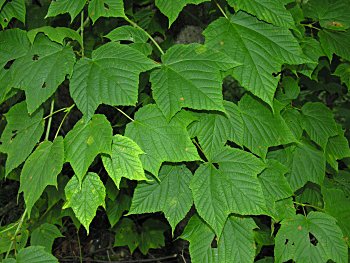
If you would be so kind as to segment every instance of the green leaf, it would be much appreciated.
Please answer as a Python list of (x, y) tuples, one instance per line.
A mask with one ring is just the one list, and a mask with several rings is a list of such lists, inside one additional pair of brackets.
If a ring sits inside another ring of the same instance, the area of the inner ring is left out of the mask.
[(137, 230), (137, 226), (135, 224), (131, 219), (127, 218), (123, 218), (120, 222), (116, 228), (115, 233), (116, 231), (114, 246), (128, 246), (129, 249), (131, 253), (132, 254), (138, 246), (140, 241), (140, 236)]
[(272, 106), (274, 94), (276, 90), (279, 79), (279, 77), (272, 77), (273, 73), (279, 73), (283, 64), (300, 64), (305, 62), (304, 56), (302, 55), (302, 51), (297, 41), (288, 29), (274, 26), (269, 24), (263, 23), (255, 18), (242, 12), (239, 12), (228, 19), (222, 17), (211, 23), (204, 32), (206, 39), (206, 45), (212, 48), (216, 48), (230, 56), (235, 61), (243, 64), (233, 70), (233, 75), (241, 84), (245, 88)]
[(243, 144), (254, 153), (264, 158), (269, 147), (295, 142), (295, 137), (283, 119), (278, 111), (272, 112), (266, 105), (249, 95), (246, 95), (239, 101), (238, 106), (240, 110), (243, 121)]
[(307, 217), (299, 214), (291, 218), (283, 220), (275, 240), (275, 262), (284, 262), (291, 259), (297, 262), (326, 262), (331, 259), (335, 262), (344, 263), (348, 262), (348, 255), (347, 246), (345, 242), (340, 228), (336, 224), (336, 220), (330, 215), (318, 212), (310, 212)]
[(185, 107), (201, 110), (199, 109), (224, 111), (222, 93), (222, 78), (219, 70), (225, 71), (239, 65), (229, 57), (222, 53), (208, 49), (204, 46), (199, 44), (190, 44), (188, 45), (175, 45), (170, 48), (162, 58), (163, 63), (160, 69), (152, 72), (150, 80), (152, 84), (153, 95), (156, 102), (160, 109), (169, 121), (182, 107)]
[(338, 135), (337, 135), (333, 137), (329, 138), (326, 148), (325, 153), (327, 161), (337, 172), (338, 170), (338, 165), (337, 160), (340, 160), (347, 157), (350, 157), (350, 151), (349, 144), (347, 139), (344, 135), (344, 131), (342, 129), (341, 125), (337, 125)]
[(297, 69), (298, 71), (307, 76), (311, 79), (314, 71), (317, 67), (319, 64), (318, 65), (319, 58), (325, 55), (320, 43), (320, 42), (313, 38), (309, 37), (305, 37), (301, 42), (300, 45), (305, 55), (310, 61), (311, 62), (298, 66)]
[(330, 60), (332, 60), (333, 53), (345, 59), (350, 60), (350, 49), (348, 48), (350, 44), (350, 30), (344, 31), (346, 32), (335, 31), (321, 30), (318, 34), (322, 48)]
[(94, 24), (98, 18), (103, 17), (125, 17), (124, 10), (124, 5), (123, 0), (93, 0), (89, 2), (88, 12), (89, 16), (92, 20)]
[(76, 216), (85, 228), (89, 235), (89, 226), (96, 214), (97, 208), (101, 206), (105, 207), (105, 198), (106, 194), (104, 185), (99, 176), (95, 173), (89, 172), (84, 178), (80, 184), (79, 180), (77, 176), (73, 176), (68, 183), (65, 188), (65, 194), (67, 200), (63, 208), (72, 208)]
[(31, 114), (56, 91), (57, 87), (65, 80), (66, 75), (71, 75), (73, 70), (73, 66), (75, 62), (75, 56), (71, 47), (65, 47), (49, 40), (47, 37), (41, 35), (36, 38), (34, 43), (26, 55), (15, 60), (11, 68), (13, 83), (12, 82), (13, 87), (24, 90), (26, 94), (28, 112)]
[(22, 170), (20, 180), (20, 187), (19, 192), (23, 192), (27, 210), (29, 215), (35, 203), (40, 197), (48, 185), (57, 186), (57, 176), (61, 171), (64, 161), (64, 146), (62, 137), (57, 137), (53, 143), (49, 141), (45, 141), (39, 145), (26, 161)]
[(22, 249), (18, 252), (16, 260), (17, 263), (36, 263), (40, 262), (51, 263), (58, 263), (59, 261), (50, 253), (46, 251), (44, 247), (38, 246), (31, 246)]
[(42, 27), (33, 29), (27, 32), (28, 36), (28, 37), (31, 43), (34, 43), (37, 34), (42, 33), (46, 35), (49, 39), (53, 41), (63, 45), (65, 44), (64, 39), (69, 38), (76, 41), (82, 46), (82, 41), (81, 37), (78, 33), (78, 32), (69, 28), (65, 27), (58, 27), (44, 26)]
[(189, 126), (189, 132), (191, 135), (191, 137), (197, 137), (200, 144), (204, 152), (206, 157), (210, 160), (215, 154), (217, 150), (224, 146), (227, 140), (233, 141), (239, 145), (243, 145), (243, 121), (237, 105), (231, 102), (224, 101), (224, 106), (226, 114), (218, 113), (202, 113), (198, 121)]
[(208, 0), (180, 0), (174, 1), (162, 0), (156, 0), (155, 3), (156, 5), (163, 14), (169, 18), (169, 27), (170, 27), (172, 23), (176, 20), (179, 14), (186, 5), (191, 4), (201, 4), (199, 3), (210, 1)]
[(29, 234), (28, 230), (25, 229), (25, 224), (20, 232), (15, 235), (16, 229), (17, 227), (17, 223), (11, 223), (11, 224), (3, 226), (0, 227), (0, 252), (1, 254), (6, 253), (9, 249), (10, 251), (16, 248), (18, 250), (26, 246)]
[(195, 147), (192, 143), (186, 129), (186, 127), (177, 122), (176, 119), (168, 123), (164, 116), (157, 106), (152, 104), (142, 107), (135, 115), (135, 121), (126, 126), (125, 136), (126, 136), (134, 140), (146, 154), (140, 156), (144, 169), (157, 176), (161, 164), (166, 161), (171, 162), (193, 161), (200, 160), (200, 158)]
[(120, 181), (122, 177), (127, 178), (131, 180), (147, 180), (147, 176), (146, 178), (139, 155), (143, 154), (143, 152), (137, 144), (129, 138), (116, 134), (113, 138), (111, 155), (103, 155), (102, 158), (103, 164), (107, 172), (114, 182), (117, 187), (119, 188)]
[(300, 139), (302, 136), (303, 132), (302, 123), (302, 119), (301, 114), (297, 109), (290, 107), (288, 107), (283, 111), (281, 115), (285, 121), (289, 128), (292, 132), (296, 139)]
[(82, 181), (90, 165), (99, 153), (111, 154), (111, 146), (113, 138), (112, 135), (112, 127), (104, 115), (94, 115), (90, 121), (87, 121), (83, 119), (78, 122), (74, 127), (66, 136), (64, 140), (65, 152), (65, 160), (70, 163), (79, 181)]
[(156, 181), (138, 183), (133, 196), (132, 203), (129, 214), (152, 213), (155, 212), (162, 211), (169, 222), (173, 231), (178, 223), (184, 218), (190, 209), (193, 203), (192, 194), (189, 185), (193, 174), (184, 165), (178, 166), (174, 166), (164, 165), (159, 172), (159, 178), (160, 182)]
[(25, 22), (26, 14), (26, 10), (25, 1), (23, 0), (13, 0), (11, 1), (7, 1), (1, 9), (0, 14), (0, 23), (3, 29), (8, 26), (9, 22), (14, 18), (15, 18), (20, 21), (24, 24)]
[(243, 10), (255, 16), (259, 19), (278, 26), (289, 28), (294, 28), (294, 22), (293, 18), (291, 14), (285, 7), (283, 1), (277, 0), (253, 0), (249, 1), (241, 0), (228, 0), (229, 5), (233, 6), (236, 11)]
[(73, 1), (69, 0), (55, 0), (57, 1), (52, 1), (49, 7), (48, 12), (45, 18), (50, 17), (56, 16), (60, 14), (69, 13), (71, 17), (71, 22), (73, 21), (76, 16), (80, 13), (84, 6), (86, 2), (86, 0), (77, 0)]
[(90, 119), (98, 106), (103, 103), (110, 105), (135, 105), (138, 97), (138, 86), (140, 73), (151, 69), (157, 65), (140, 52), (127, 46), (112, 42), (103, 45), (92, 52), (92, 59), (84, 58), (79, 60), (75, 65), (73, 74), (70, 85), (70, 93), (80, 111), (83, 113), (85, 118)]
[(349, 15), (350, 11), (350, 2), (347, 0), (309, 0), (303, 9), (305, 17), (311, 18), (320, 23), (321, 27), (328, 29), (335, 30), (347, 30), (350, 26), (350, 19)]
[[(130, 207), (131, 203), (131, 197), (128, 195), (124, 194), (120, 194), (116, 200), (114, 201), (108, 199), (106, 203), (106, 213), (108, 218), (109, 224), (110, 222), (111, 227), (114, 227), (122, 216), (124, 211), (128, 211)], [(108, 192), (106, 196), (109, 196)]]
[(212, 163), (217, 163), (220, 168), (216, 168), (213, 164), (209, 163), (201, 165), (196, 171), (190, 185), (193, 195), (195, 205), (198, 213), (213, 229), (219, 237), (229, 214), (234, 213), (242, 215), (252, 215), (265, 214), (266, 210), (265, 201), (262, 189), (257, 176), (265, 167), (264, 163), (253, 155), (247, 152), (229, 147), (224, 147), (213, 158)]
[(31, 246), (43, 246), (47, 252), (51, 253), (53, 243), (55, 239), (60, 237), (64, 237), (56, 226), (48, 223), (43, 223), (45, 224), (42, 224), (34, 230), (31, 234), (31, 238), (30, 242)]
[(301, 110), (303, 118), (302, 125), (304, 129), (308, 134), (312, 140), (325, 149), (329, 137), (337, 135), (337, 127), (333, 115), (332, 111), (326, 107), (323, 103), (316, 103), (308, 102), (303, 106)]
[(20, 165), (30, 154), (37, 143), (40, 139), (44, 131), (43, 110), (41, 109), (31, 115), (27, 114), (27, 107), (25, 102), (21, 102), (12, 107), (5, 115), (7, 122), (5, 129), (2, 134), (1, 139), (1, 151), (7, 154), (7, 159), (5, 168), (6, 170), (6, 176), (14, 169)]
[(342, 63), (338, 65), (338, 66), (333, 74), (334, 75), (340, 77), (341, 83), (347, 86), (349, 92), (350, 90), (350, 63)]

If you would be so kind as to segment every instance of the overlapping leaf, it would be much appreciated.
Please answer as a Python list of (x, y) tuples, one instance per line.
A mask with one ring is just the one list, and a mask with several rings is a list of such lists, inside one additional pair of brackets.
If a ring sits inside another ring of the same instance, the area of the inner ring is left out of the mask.
[(57, 176), (61, 171), (63, 165), (64, 159), (64, 146), (62, 137), (57, 137), (53, 143), (49, 141), (45, 141), (39, 145), (37, 149), (32, 153), (26, 161), (22, 170), (20, 180), (20, 187), (19, 192), (23, 192), (27, 210), (30, 216), (31, 210), (35, 203), (40, 197), (45, 189), (48, 185), (57, 186)]
[(135, 141), (145, 153), (141, 158), (144, 169), (157, 176), (159, 169), (163, 161), (173, 162), (192, 161), (200, 159), (195, 147), (192, 143), (185, 127), (176, 119), (172, 120), (169, 124), (162, 113), (156, 105), (148, 105), (141, 108), (135, 115), (135, 121), (127, 125), (125, 135)]
[(82, 41), (81, 37), (78, 33), (78, 32), (72, 29), (64, 27), (58, 27), (44, 26), (42, 27), (33, 29), (29, 31), (28, 32), (28, 37), (31, 43), (34, 43), (35, 37), (40, 33), (44, 33), (47, 37), (53, 41), (61, 44), (64, 45), (64, 39), (69, 38), (76, 41), (82, 46)]
[(237, 13), (229, 18), (231, 19), (220, 18), (209, 25), (204, 32), (206, 39), (206, 45), (212, 48), (216, 48), (230, 56), (233, 60), (243, 64), (233, 70), (233, 75), (241, 84), (245, 88), (272, 106), (274, 94), (276, 89), (279, 78), (271, 75), (280, 71), (282, 64), (301, 64), (306, 62), (303, 56), (302, 51), (297, 41), (287, 29), (263, 23), (255, 18), (242, 12)]
[(329, 138), (325, 151), (326, 158), (328, 163), (337, 171), (338, 171), (338, 165), (337, 160), (340, 160), (347, 157), (350, 157), (350, 153), (349, 144), (347, 139), (344, 135), (344, 131), (342, 129), (341, 125), (337, 125), (338, 134), (336, 136)]
[(79, 60), (74, 67), (74, 72), (71, 80), (70, 91), (72, 97), (76, 103), (79, 110), (83, 113), (85, 118), (90, 119), (99, 104), (104, 103), (110, 105), (135, 105), (137, 101), (138, 93), (139, 73), (152, 69), (156, 64), (139, 51), (127, 46), (112, 42), (102, 46), (92, 52), (92, 59), (84, 58)]
[(350, 60), (350, 49), (348, 48), (350, 44), (350, 30), (344, 31), (346, 32), (338, 31), (321, 30), (318, 34), (322, 48), (330, 60), (332, 59), (333, 54), (335, 54), (345, 59)]
[(238, 65), (233, 59), (222, 53), (208, 49), (204, 46), (199, 44), (192, 44), (188, 45), (176, 45), (170, 48), (162, 58), (163, 63), (161, 68), (152, 72), (151, 77), (153, 95), (156, 102), (160, 109), (169, 120), (183, 107), (187, 107), (195, 109), (217, 110), (224, 111), (222, 93), (222, 78), (219, 70), (227, 70)]

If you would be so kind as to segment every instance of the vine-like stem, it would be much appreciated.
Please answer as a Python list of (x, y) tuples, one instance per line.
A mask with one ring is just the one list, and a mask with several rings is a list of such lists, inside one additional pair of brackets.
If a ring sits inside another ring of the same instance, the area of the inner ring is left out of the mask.
[(133, 119), (123, 111), (117, 107), (115, 107), (118, 111), (130, 120), (134, 122), (134, 119)]
[(83, 58), (84, 56), (84, 10), (82, 10), (81, 15), (81, 23), (80, 28), (81, 44), (81, 54)]
[(149, 38), (157, 48), (162, 55), (164, 55), (164, 51), (163, 50), (152, 36), (145, 30), (136, 23), (128, 18), (127, 16), (124, 16), (124, 19), (129, 23), (136, 28), (137, 28), (143, 31)]
[(50, 114), (49, 114), (50, 116), (48, 120), (47, 127), (46, 131), (45, 140), (48, 140), (49, 138), (50, 131), (51, 127), (52, 119), (54, 107), (54, 99), (52, 99), (51, 103)]
[(228, 19), (228, 18), (222, 7), (219, 5), (220, 4), (215, 1), (216, 4), (218, 8), (225, 18)]
[(63, 118), (56, 132), (54, 139), (56, 139), (58, 135), (65, 120), (68, 116), (71, 111), (75, 106), (75, 104), (73, 104), (73, 105), (67, 108), (65, 108), (66, 113)]
[(5, 259), (8, 257), (11, 250), (12, 246), (15, 246), (17, 240), (17, 236), (22, 227), (23, 223), (28, 211), (27, 210), (26, 208), (22, 216), (23, 217), (21, 217), (13, 238), (14, 240), (11, 242), (6, 254)]

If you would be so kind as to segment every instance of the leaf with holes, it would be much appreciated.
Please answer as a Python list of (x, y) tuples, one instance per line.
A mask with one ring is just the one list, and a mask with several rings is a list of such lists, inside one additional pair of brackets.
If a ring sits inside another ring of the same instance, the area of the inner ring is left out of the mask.
[(50, 17), (56, 16), (60, 14), (69, 13), (71, 17), (71, 22), (73, 21), (75, 17), (79, 14), (84, 7), (86, 0), (77, 0), (73, 1), (69, 0), (55, 0), (57, 1), (52, 1), (49, 7), (47, 14), (45, 18)]
[(95, 173), (89, 172), (84, 178), (81, 183), (77, 176), (73, 176), (67, 184), (65, 188), (66, 202), (63, 208), (67, 208), (71, 207), (73, 209), (74, 213), (78, 219), (85, 228), (89, 235), (89, 226), (96, 214), (97, 208), (101, 206), (105, 207), (105, 201), (106, 191), (102, 181), (99, 176)]
[(93, 0), (89, 2), (88, 10), (89, 16), (92, 20), (94, 24), (98, 18), (103, 17), (125, 17), (124, 10), (124, 5), (123, 0)]
[(12, 19), (15, 18), (22, 22), (24, 25), (26, 16), (26, 11), (25, 0), (12, 0), (10, 1), (6, 1), (6, 3), (0, 9), (0, 23), (3, 29), (6, 28)]

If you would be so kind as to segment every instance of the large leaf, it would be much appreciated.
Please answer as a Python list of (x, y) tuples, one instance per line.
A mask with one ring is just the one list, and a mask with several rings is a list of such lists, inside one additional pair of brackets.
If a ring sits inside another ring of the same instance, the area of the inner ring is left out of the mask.
[(224, 147), (213, 158), (212, 163), (217, 163), (220, 168), (216, 168), (213, 164), (209, 163), (201, 165), (196, 171), (190, 185), (193, 195), (195, 205), (198, 213), (213, 229), (218, 236), (220, 236), (228, 215), (232, 213), (243, 215), (252, 215), (265, 214), (266, 210), (265, 201), (262, 189), (257, 176), (265, 167), (264, 163), (253, 155), (247, 152), (229, 147)]
[(117, 187), (119, 188), (120, 181), (122, 177), (127, 178), (131, 180), (147, 180), (142, 165), (139, 155), (143, 154), (143, 152), (140, 148), (135, 142), (128, 138), (117, 134), (113, 138), (112, 149), (111, 156), (103, 155), (102, 158), (103, 164), (110, 177), (111, 177)]
[(336, 220), (330, 215), (318, 212), (310, 212), (307, 217), (299, 214), (289, 219), (282, 220), (282, 225), (277, 234), (275, 241), (275, 262), (284, 262), (289, 260), (293, 260), (296, 262), (311, 262), (326, 262), (331, 259), (335, 262), (344, 263), (348, 262), (348, 253), (347, 246), (345, 242), (340, 228), (336, 224)]
[(88, 120), (92, 116), (99, 104), (104, 103), (110, 105), (135, 105), (138, 97), (138, 93), (139, 73), (152, 69), (156, 64), (149, 59), (142, 53), (128, 46), (112, 42), (102, 46), (92, 52), (92, 59), (84, 58), (79, 60), (74, 67), (74, 72), (71, 80), (70, 91), (72, 97), (80, 110)]
[(69, 13), (71, 17), (71, 21), (73, 21), (76, 16), (78, 15), (83, 8), (86, 2), (86, 0), (73, 0), (75, 1), (67, 0), (55, 0), (57, 1), (52, 1), (49, 7), (46, 17), (51, 17), (56, 16), (60, 14)]
[(283, 1), (277, 0), (252, 0), (248, 1), (244, 0), (228, 0), (228, 2), (236, 11), (243, 10), (255, 16), (259, 19), (278, 26), (289, 28), (294, 28), (294, 22), (293, 18), (291, 14), (285, 7)]
[(330, 60), (332, 59), (332, 55), (335, 54), (345, 59), (350, 60), (350, 49), (348, 48), (350, 44), (350, 30), (348, 30), (344, 32), (339, 31), (335, 31), (321, 30), (318, 34), (321, 44), (322, 47), (324, 51)]
[(26, 13), (26, 11), (25, 0), (10, 0), (12, 1), (7, 1), (1, 9), (0, 7), (0, 23), (3, 29), (7, 26), (12, 19), (15, 18), (22, 22), (23, 23), (25, 23)]
[(210, 0), (177, 0), (173, 1), (163, 0), (156, 0), (156, 4), (160, 11), (169, 18), (169, 28), (171, 25), (176, 19), (183, 8), (188, 4), (197, 4), (208, 1)]
[(303, 127), (313, 141), (314, 141), (324, 149), (325, 149), (329, 137), (337, 135), (337, 127), (334, 119), (333, 114), (330, 109), (329, 109), (322, 103), (317, 103), (307, 102), (302, 108), (303, 121), (302, 122)]
[(44, 223), (32, 231), (31, 236), (30, 242), (32, 246), (43, 246), (47, 252), (51, 253), (53, 243), (56, 238), (63, 237), (61, 233), (58, 228), (54, 225), (48, 223)]
[(12, 170), (20, 165), (30, 154), (37, 143), (40, 139), (44, 131), (43, 110), (41, 109), (31, 115), (27, 114), (27, 107), (25, 102), (21, 102), (12, 107), (6, 115), (7, 124), (2, 134), (0, 148), (1, 146), (1, 152), (7, 153), (6, 170), (6, 175), (8, 175)]
[(233, 75), (241, 84), (245, 88), (272, 106), (274, 94), (280, 77), (274, 77), (272, 73), (278, 73), (281, 69), (282, 64), (300, 64), (305, 62), (301, 49), (297, 41), (288, 29), (274, 26), (269, 24), (263, 23), (255, 18), (242, 12), (239, 12), (228, 19), (224, 18), (220, 18), (209, 25), (204, 32), (206, 39), (206, 43), (209, 47), (216, 48), (230, 56), (233, 60), (243, 64), (233, 70)]
[(268, 148), (272, 146), (277, 146), (283, 144), (288, 144), (295, 141), (294, 136), (278, 111), (273, 112), (265, 104), (249, 95), (245, 95), (239, 102), (238, 106), (243, 120), (243, 145), (250, 149), (254, 153), (262, 157), (266, 155)]
[(169, 120), (183, 107), (201, 110), (213, 110), (224, 111), (222, 93), (222, 78), (219, 70), (224, 71), (239, 65), (229, 57), (223, 53), (211, 50), (200, 44), (191, 44), (187, 45), (176, 45), (170, 48), (162, 58), (163, 63), (161, 68), (152, 72), (151, 77), (153, 95), (156, 102), (160, 109)]
[(40, 246), (30, 246), (20, 250), (17, 255), (16, 260), (17, 263), (32, 263), (36, 262), (37, 263), (41, 262), (50, 263), (58, 263), (59, 261), (50, 253), (46, 251), (45, 251), (44, 247)]
[(111, 154), (112, 134), (112, 127), (104, 115), (94, 115), (90, 122), (83, 119), (77, 123), (74, 127), (67, 135), (64, 140), (65, 152), (65, 158), (71, 165), (80, 182), (85, 175), (90, 165), (99, 153)]
[(26, 161), (22, 170), (20, 180), (20, 187), (19, 192), (23, 192), (27, 210), (30, 216), (31, 210), (35, 203), (40, 197), (45, 189), (48, 185), (52, 185), (57, 187), (57, 176), (61, 171), (63, 165), (64, 159), (64, 146), (62, 137), (57, 137), (53, 143), (49, 141), (45, 141), (39, 145), (37, 149), (32, 153)]
[(101, 206), (105, 207), (105, 199), (106, 193), (104, 185), (99, 176), (95, 173), (88, 173), (84, 178), (81, 184), (81, 186), (77, 176), (73, 176), (68, 183), (65, 188), (66, 202), (63, 208), (72, 208), (76, 216), (85, 228), (89, 235), (89, 226), (96, 214), (97, 208)]
[(159, 173), (159, 178), (160, 182), (156, 181), (150, 182), (138, 183), (133, 196), (132, 203), (129, 214), (152, 213), (153, 212), (163, 211), (173, 230), (173, 232), (176, 226), (186, 215), (193, 203), (192, 194), (189, 185), (193, 174), (183, 165), (179, 166), (171, 166), (167, 165), (162, 167)]
[(239, 110), (236, 104), (232, 103), (233, 102), (224, 101), (224, 106), (226, 114), (220, 113), (202, 113), (199, 118), (197, 122), (195, 122), (189, 127), (189, 131), (192, 137), (197, 136), (198, 140), (207, 158), (210, 160), (215, 154), (217, 150), (224, 146), (227, 141), (228, 140), (232, 141), (239, 145), (243, 145), (243, 121)]
[(199, 160), (200, 158), (195, 147), (192, 143), (186, 129), (186, 127), (181, 125), (176, 118), (169, 123), (156, 105), (148, 105), (141, 108), (135, 115), (135, 121), (127, 125), (125, 135), (135, 141), (146, 154), (140, 156), (144, 169), (157, 176), (159, 169), (163, 161), (173, 162), (192, 161)]
[(16, 60), (10, 69), (12, 73), (13, 83), (12, 82), (13, 87), (24, 90), (26, 94), (28, 112), (31, 114), (56, 91), (57, 87), (65, 80), (66, 75), (71, 75), (73, 70), (73, 66), (75, 62), (75, 56), (71, 47), (65, 47), (57, 43), (51, 41), (45, 36), (39, 35), (26, 55)]
[(125, 16), (124, 11), (124, 5), (123, 0), (93, 0), (89, 2), (88, 13), (89, 11), (89, 16), (92, 20), (94, 24), (98, 18), (103, 17), (123, 17)]

